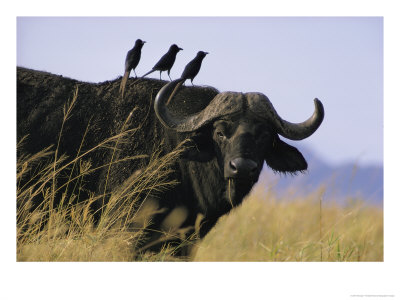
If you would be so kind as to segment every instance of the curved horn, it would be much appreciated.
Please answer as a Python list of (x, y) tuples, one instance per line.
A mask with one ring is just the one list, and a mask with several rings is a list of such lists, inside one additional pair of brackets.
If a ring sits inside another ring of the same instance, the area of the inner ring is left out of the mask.
[(170, 129), (174, 129), (178, 125), (179, 121), (172, 117), (169, 111), (165, 105), (169, 97), (169, 96), (175, 88), (181, 81), (181, 79), (179, 79), (170, 82), (162, 87), (160, 91), (157, 93), (154, 104), (154, 110), (156, 114), (156, 115), (162, 124), (166, 127)]
[(317, 99), (314, 100), (315, 110), (312, 116), (302, 123), (291, 123), (281, 118), (275, 110), (272, 104), (264, 94), (258, 93), (246, 93), (246, 94), (231, 92), (225, 92), (217, 94), (207, 107), (203, 110), (193, 115), (181, 117), (174, 116), (165, 105), (171, 93), (183, 79), (178, 79), (167, 84), (160, 90), (155, 99), (154, 108), (156, 114), (161, 123), (168, 128), (180, 132), (192, 132), (222, 116), (230, 115), (242, 112), (248, 109), (260, 117), (272, 123), (279, 135), (292, 140), (299, 140), (307, 138), (315, 132), (323, 121), (324, 115), (324, 108), (321, 102)]
[(174, 116), (172, 112), (165, 105), (170, 95), (182, 80), (183, 79), (177, 79), (165, 85), (158, 93), (155, 99), (154, 108), (156, 115), (162, 124), (167, 128), (180, 132), (192, 132), (222, 116), (236, 113), (242, 110), (243, 105), (245, 101), (243, 93), (232, 93), (228, 92), (217, 94), (205, 109), (195, 114), (187, 116), (181, 117)]
[[(314, 101), (315, 109), (313, 115), (305, 121), (301, 123), (292, 123), (285, 120), (281, 118), (275, 110), (272, 104), (266, 96), (262, 94), (258, 93), (248, 93), (248, 100), (250, 105), (250, 109), (260, 117), (266, 118), (272, 122), (277, 131), (277, 133), (286, 138), (293, 140), (301, 140), (306, 138), (312, 135), (318, 128), (321, 124), (324, 118), (324, 109), (323, 105), (319, 99), (315, 98)], [(264, 98), (262, 102), (260, 98)]]
[(301, 123), (291, 123), (282, 119), (278, 124), (282, 125), (278, 127), (278, 133), (284, 137), (293, 140), (301, 140), (306, 138), (310, 136), (318, 129), (322, 122), (324, 118), (324, 108), (322, 103), (319, 99), (315, 98), (314, 101), (314, 106), (315, 106), (313, 115), (305, 121)]

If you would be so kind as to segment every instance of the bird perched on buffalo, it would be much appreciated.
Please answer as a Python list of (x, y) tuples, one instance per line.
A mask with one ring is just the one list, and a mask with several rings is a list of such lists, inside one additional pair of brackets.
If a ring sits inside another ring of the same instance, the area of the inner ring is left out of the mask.
[(167, 105), (173, 97), (181, 85), (188, 79), (190, 79), (193, 86), (193, 80), (196, 76), (200, 70), (202, 62), (206, 55), (210, 53), (202, 51), (199, 51), (194, 59), (189, 62), (184, 69), (178, 84), (176, 86), (171, 94), (171, 95), (166, 103)]
[(205, 57), (208, 53), (208, 52), (199, 51), (194, 59), (187, 64), (181, 76), (181, 79), (187, 80), (185, 79), (191, 79), (191, 82), (193, 86), (193, 80), (194, 78), (198, 73), (201, 67), (202, 62)]
[(175, 61), (177, 53), (181, 50), (184, 50), (175, 44), (174, 44), (172, 45), (171, 45), (167, 53), (162, 56), (161, 58), (154, 66), (151, 70), (142, 76), (143, 77), (144, 77), (155, 71), (160, 71), (160, 81), (161, 79), (161, 75), (162, 71), (167, 71), (167, 73), (171, 81), (172, 81), (171, 77), (170, 76), (170, 71)]
[(135, 74), (135, 77), (137, 77), (135, 70), (140, 60), (141, 56), (141, 50), (145, 42), (140, 39), (137, 39), (134, 46), (131, 50), (129, 50), (126, 56), (125, 63), (125, 70), (124, 75), (121, 82), (120, 88), (120, 92), (122, 96), (123, 97), (125, 86), (129, 77), (131, 70), (133, 70)]

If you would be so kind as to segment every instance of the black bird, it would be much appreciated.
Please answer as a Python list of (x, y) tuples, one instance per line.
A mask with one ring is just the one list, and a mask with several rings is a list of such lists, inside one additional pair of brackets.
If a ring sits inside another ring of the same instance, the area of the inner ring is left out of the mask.
[(151, 73), (155, 71), (160, 71), (160, 81), (161, 79), (161, 75), (162, 71), (167, 71), (167, 73), (171, 81), (172, 81), (171, 77), (170, 76), (170, 71), (175, 61), (177, 53), (181, 50), (184, 50), (175, 44), (174, 44), (172, 45), (171, 45), (167, 53), (163, 55), (159, 61), (155, 64), (151, 71), (148, 72), (141, 77), (144, 77)]
[(120, 89), (120, 93), (122, 93), (122, 97), (123, 97), (125, 86), (127, 81), (129, 77), (130, 72), (133, 68), (134, 74), (135, 72), (135, 77), (137, 77), (135, 70), (140, 60), (141, 56), (141, 50), (145, 42), (140, 39), (137, 39), (134, 46), (131, 50), (129, 50), (126, 56), (125, 63), (125, 70), (124, 75), (121, 82)]
[(194, 78), (198, 73), (201, 67), (202, 62), (205, 57), (208, 53), (208, 52), (199, 51), (194, 59), (187, 64), (181, 76), (181, 79), (187, 80), (185, 79), (191, 79), (191, 82), (193, 86), (193, 80)]
[(185, 67), (180, 79), (179, 79), (177, 84), (166, 103), (168, 105), (170, 101), (174, 96), (177, 91), (187, 79), (191, 79), (192, 86), (193, 84), (193, 80), (198, 73), (201, 67), (202, 62), (206, 55), (210, 53), (207, 52), (199, 51), (194, 59), (189, 62)]

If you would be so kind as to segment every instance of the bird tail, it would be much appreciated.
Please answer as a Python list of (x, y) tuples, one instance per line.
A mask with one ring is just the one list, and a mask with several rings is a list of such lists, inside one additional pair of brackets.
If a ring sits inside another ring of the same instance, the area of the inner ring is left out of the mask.
[(143, 75), (142, 78), (150, 74), (151, 73), (152, 73), (157, 70), (152, 69), (152, 70)]
[(180, 79), (182, 80), (178, 82), (178, 83), (171, 94), (166, 103), (167, 106), (171, 100), (177, 92), (180, 87), (182, 86), (185, 81), (185, 79)]
[(124, 74), (123, 78), (122, 78), (119, 91), (121, 94), (121, 95), (123, 99), (125, 87), (128, 79), (129, 77), (130, 72), (128, 71), (127, 70)]

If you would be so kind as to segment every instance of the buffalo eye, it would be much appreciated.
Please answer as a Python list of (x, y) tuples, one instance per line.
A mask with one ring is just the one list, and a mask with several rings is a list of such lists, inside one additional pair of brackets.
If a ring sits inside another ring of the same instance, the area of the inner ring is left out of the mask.
[(226, 137), (225, 136), (222, 131), (217, 131), (216, 134), (218, 137), (218, 138), (222, 139)]
[(214, 130), (215, 138), (221, 140), (225, 139), (229, 134), (229, 124), (225, 121), (221, 120), (214, 123)]

